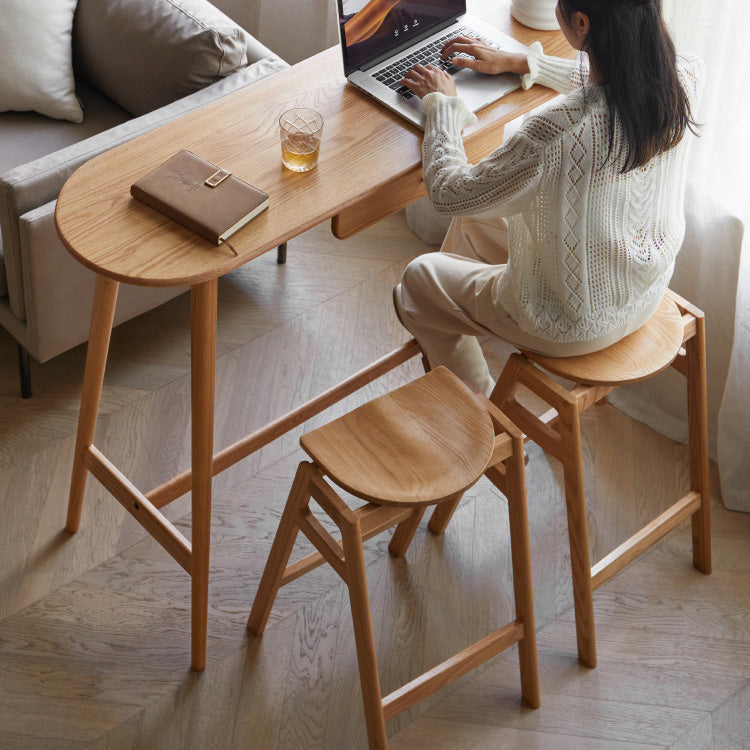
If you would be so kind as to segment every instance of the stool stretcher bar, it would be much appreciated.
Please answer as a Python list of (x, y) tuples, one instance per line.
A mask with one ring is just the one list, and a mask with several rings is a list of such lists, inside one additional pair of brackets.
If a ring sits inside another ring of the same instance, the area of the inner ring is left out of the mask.
[(163, 516), (148, 500), (93, 444), (87, 450), (84, 460), (86, 467), (91, 473), (180, 565), (190, 575), (192, 570), (192, 553), (191, 544), (168, 519)]
[(699, 510), (701, 506), (701, 494), (696, 491), (691, 491), (656, 518), (602, 559), (591, 568), (592, 586), (595, 589), (602, 585), (665, 535)]
[(383, 712), (386, 720), (397, 715), (457, 678), (471, 671), (524, 638), (525, 628), (522, 622), (516, 621), (506, 625), (469, 647), (456, 654), (432, 669), (383, 698)]
[[(408, 519), (413, 513), (411, 508), (401, 509), (369, 504), (361, 509), (361, 513), (359, 517), (362, 540), (366, 541), (397, 524)], [(321, 552), (315, 552), (288, 566), (281, 579), (281, 587), (321, 565), (327, 560)], [(342, 547), (342, 537), (335, 538), (331, 537), (338, 548)], [(345, 575), (338, 568), (334, 567), (337, 573), (346, 581)]]
[[(374, 362), (330, 389), (215, 454), (213, 460), (213, 476), (218, 474), (341, 400), (354, 393), (377, 378), (401, 365), (422, 352), (413, 338), (397, 349)], [(188, 470), (145, 494), (154, 507), (161, 508), (191, 490), (192, 482), (192, 471)]]
[[(84, 466), (123, 506), (176, 561), (191, 576), (193, 565), (192, 545), (168, 519), (160, 512), (160, 508), (192, 489), (192, 470), (188, 470), (144, 495), (92, 444), (85, 449)], [(335, 386), (214, 455), (212, 475), (216, 475), (324, 410), (422, 352), (413, 339)], [(295, 578), (322, 562), (320, 554), (316, 553), (297, 563), (299, 570), (290, 577)], [(368, 530), (368, 538), (388, 527), (386, 518), (375, 520), (380, 514), (375, 514), (373, 528)], [(335, 561), (328, 560), (333, 566)]]

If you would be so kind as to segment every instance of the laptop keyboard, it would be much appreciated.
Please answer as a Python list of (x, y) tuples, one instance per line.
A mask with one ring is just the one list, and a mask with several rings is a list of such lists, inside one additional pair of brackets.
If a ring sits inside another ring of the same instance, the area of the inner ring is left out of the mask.
[[(405, 73), (417, 64), (426, 65), (430, 64), (452, 75), (462, 69), (453, 65), (449, 59), (441, 59), (440, 54), (442, 49), (449, 40), (460, 35), (477, 36), (470, 28), (461, 28), (435, 40), (429, 44), (421, 47), (406, 57), (373, 74), (374, 78), (394, 90), (405, 99), (411, 98), (415, 94), (400, 83)], [(472, 58), (465, 53), (461, 53), (452, 57), (459, 57)], [(492, 46), (497, 46), (485, 39), (480, 40)]]

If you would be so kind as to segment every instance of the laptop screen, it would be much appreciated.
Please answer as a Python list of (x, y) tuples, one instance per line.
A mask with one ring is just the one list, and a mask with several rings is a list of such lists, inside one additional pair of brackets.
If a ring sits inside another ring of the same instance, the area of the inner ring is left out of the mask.
[(344, 65), (346, 76), (368, 62), (385, 55), (392, 50), (402, 46), (431, 28), (452, 20), (466, 11), (466, 0), (338, 0), (340, 32), (344, 56)]

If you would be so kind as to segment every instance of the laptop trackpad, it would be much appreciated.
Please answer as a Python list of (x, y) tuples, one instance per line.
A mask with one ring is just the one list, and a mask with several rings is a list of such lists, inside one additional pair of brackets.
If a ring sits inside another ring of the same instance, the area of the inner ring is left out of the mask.
[(520, 80), (516, 77), (491, 75), (485, 75), (465, 69), (453, 76), (457, 89), (458, 96), (463, 99), (469, 108), (474, 111), (499, 98), (509, 91), (519, 86)]

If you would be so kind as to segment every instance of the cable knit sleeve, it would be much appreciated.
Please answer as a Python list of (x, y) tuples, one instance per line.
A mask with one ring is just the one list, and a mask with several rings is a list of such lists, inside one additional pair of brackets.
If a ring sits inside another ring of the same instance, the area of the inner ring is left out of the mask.
[(505, 144), (476, 165), (469, 164), (465, 153), (461, 136), (462, 128), (477, 121), (461, 99), (433, 93), (424, 97), (422, 103), (427, 116), (423, 149), (424, 181), (429, 196), (438, 212), (450, 214), (477, 214), (493, 209), (504, 215), (516, 214), (533, 199), (543, 172), (543, 148), (520, 133), (514, 136)]
[(527, 58), (530, 72), (521, 76), (522, 88), (527, 89), (536, 83), (553, 89), (561, 93), (567, 93), (581, 86), (587, 80), (589, 71), (588, 58), (585, 53), (580, 55), (578, 60), (571, 60), (545, 55), (541, 43), (537, 41), (529, 47)]
[(703, 60), (693, 55), (685, 54), (677, 54), (677, 67), (681, 82), (690, 102), (691, 114), (695, 119), (703, 90), (705, 78), (705, 64)]

